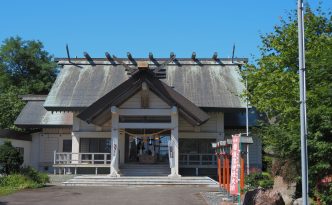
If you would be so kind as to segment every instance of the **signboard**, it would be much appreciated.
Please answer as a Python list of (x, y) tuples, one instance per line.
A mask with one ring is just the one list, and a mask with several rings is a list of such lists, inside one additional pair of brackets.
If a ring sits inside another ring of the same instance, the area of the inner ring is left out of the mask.
[(240, 136), (239, 134), (237, 135), (232, 135), (232, 148), (231, 153), (232, 157), (231, 170), (230, 192), (231, 195), (237, 195), (239, 192), (238, 185), (239, 181), (239, 177), (240, 159)]
[(111, 167), (114, 167), (117, 159), (117, 144), (114, 143), (113, 146), (112, 152), (111, 156), (112, 154), (111, 159)]
[(174, 150), (174, 143), (172, 139), (168, 141), (168, 150), (169, 158), (170, 168), (174, 168), (175, 166)]

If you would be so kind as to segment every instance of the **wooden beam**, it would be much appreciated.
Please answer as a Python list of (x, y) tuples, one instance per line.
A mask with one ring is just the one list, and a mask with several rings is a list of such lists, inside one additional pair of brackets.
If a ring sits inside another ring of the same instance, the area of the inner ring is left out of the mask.
[(90, 55), (86, 52), (83, 52), (84, 57), (89, 61), (93, 61), (93, 60)]
[(174, 61), (176, 59), (176, 55), (172, 52), (171, 51), (170, 58), (170, 59), (166, 61), (159, 66), (154, 70), (154, 73), (158, 73), (159, 71), (170, 63)]
[(141, 129), (143, 128), (148, 129), (169, 129), (173, 128), (171, 123), (119, 123), (119, 128), (124, 128)]
[(127, 56), (130, 61), (134, 60), (133, 59), (132, 54), (129, 52), (127, 52)]
[(191, 57), (194, 62), (196, 59), (196, 52), (193, 52)]
[(171, 52), (170, 54), (170, 58), (174, 58), (173, 57), (175, 58), (175, 56), (174, 52)]
[(218, 59), (218, 53), (216, 52), (215, 51), (212, 57), (213, 60), (217, 61)]
[(233, 44), (232, 57), (232, 63), (234, 63), (234, 59), (235, 49), (235, 43)]
[(170, 116), (171, 114), (171, 110), (169, 109), (119, 109), (119, 115), (124, 116), (143, 116), (141, 115), (148, 116)]
[(147, 61), (138, 61), (137, 64), (137, 68), (143, 70), (147, 70), (149, 67), (149, 65)]
[(105, 54), (106, 58), (110, 61), (112, 61), (112, 58), (109, 52), (105, 52)]
[(118, 58), (114, 55), (112, 56), (114, 60), (125, 67), (127, 71), (131, 73), (135, 71), (135, 68), (128, 67), (130, 66), (128, 65), (122, 61), (122, 60)]
[(144, 108), (148, 108), (149, 106), (149, 89), (146, 83), (147, 82), (143, 82), (142, 84), (141, 99), (141, 107)]
[(71, 62), (70, 54), (68, 44), (66, 44), (66, 49), (68, 61)]
[(151, 52), (149, 52), (149, 58), (151, 61), (154, 60), (153, 53)]

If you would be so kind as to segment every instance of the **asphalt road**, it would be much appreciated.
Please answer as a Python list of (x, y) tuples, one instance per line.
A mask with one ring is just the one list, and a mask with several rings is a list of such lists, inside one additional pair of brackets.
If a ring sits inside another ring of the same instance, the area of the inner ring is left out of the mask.
[(207, 205), (200, 193), (201, 192), (216, 191), (217, 188), (213, 188), (198, 186), (152, 186), (108, 187), (75, 187), (53, 186), (38, 189), (21, 191), (4, 197), (0, 197), (0, 205), (95, 205), (123, 205), (139, 204), (146, 205), (156, 205), (160, 204), (167, 205), (184, 205), (188, 204), (193, 205)]

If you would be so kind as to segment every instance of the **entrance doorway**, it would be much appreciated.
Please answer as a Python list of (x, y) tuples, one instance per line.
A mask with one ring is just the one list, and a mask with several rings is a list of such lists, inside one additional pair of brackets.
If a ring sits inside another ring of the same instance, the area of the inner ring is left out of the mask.
[(126, 129), (125, 133), (125, 163), (150, 164), (169, 164), (168, 147), (168, 143), (170, 139), (170, 130), (142, 129)]

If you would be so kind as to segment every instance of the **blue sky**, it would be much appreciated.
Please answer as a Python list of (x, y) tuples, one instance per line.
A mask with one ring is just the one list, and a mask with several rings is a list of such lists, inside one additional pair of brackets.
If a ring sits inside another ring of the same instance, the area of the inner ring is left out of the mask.
[[(218, 52), (221, 57), (231, 57), (233, 42), (236, 46), (235, 56), (251, 58), (252, 55), (259, 56), (258, 47), (260, 41), (259, 37), (260, 33), (266, 33), (272, 31), (274, 25), (278, 23), (281, 16), (286, 16), (286, 12), (296, 8), (296, 0), (200, 0), (170, 0), (166, 1), (146, 0), (107, 0), (96, 0), (92, 1), (84, 0), (59, 0), (55, 1), (39, 0), (22, 1), (18, 0), (3, 0), (1, 4), (0, 21), (1, 25), (0, 36), (1, 41), (11, 36), (20, 36), (27, 40), (39, 40), (43, 42), (47, 51), (57, 57), (66, 57), (65, 44), (69, 44), (71, 55), (81, 57), (84, 50), (94, 57), (104, 57), (105, 50), (120, 57), (125, 57), (128, 50), (135, 57), (147, 57), (149, 52), (153, 52), (155, 57), (168, 57), (171, 50), (179, 57), (189, 57), (194, 50), (198, 57), (211, 57), (214, 51)], [(323, 9), (332, 9), (332, 0), (324, 0)], [(316, 0), (308, 0), (309, 4), (315, 8), (318, 4)]]

